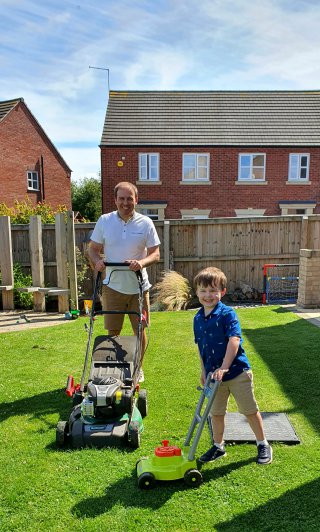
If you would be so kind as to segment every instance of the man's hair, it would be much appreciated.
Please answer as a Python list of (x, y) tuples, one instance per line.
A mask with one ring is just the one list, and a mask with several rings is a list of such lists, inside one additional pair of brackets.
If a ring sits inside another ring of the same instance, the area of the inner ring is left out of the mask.
[(227, 279), (225, 274), (219, 269), (215, 267), (207, 267), (199, 272), (194, 279), (194, 287), (196, 291), (200, 284), (205, 287), (214, 286), (218, 287), (222, 290), (226, 289), (227, 283)]
[(129, 188), (134, 194), (136, 199), (137, 197), (138, 199), (138, 190), (136, 186), (132, 183), (128, 182), (118, 182), (114, 189), (114, 197), (117, 198), (117, 193), (119, 189), (124, 188)]

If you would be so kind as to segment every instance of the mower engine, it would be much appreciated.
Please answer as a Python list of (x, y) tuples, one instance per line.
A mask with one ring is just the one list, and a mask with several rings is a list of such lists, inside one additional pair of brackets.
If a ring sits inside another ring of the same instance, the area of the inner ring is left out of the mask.
[(134, 397), (134, 389), (132, 386), (132, 382), (125, 383), (111, 376), (107, 376), (102, 379), (95, 379), (87, 384), (87, 396), (83, 401), (81, 407), (83, 418), (110, 419), (118, 417), (132, 412)]

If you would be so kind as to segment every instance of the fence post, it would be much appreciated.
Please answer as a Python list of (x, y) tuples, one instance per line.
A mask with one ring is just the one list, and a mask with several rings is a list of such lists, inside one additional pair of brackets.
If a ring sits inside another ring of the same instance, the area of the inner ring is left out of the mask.
[[(56, 249), (57, 277), (57, 282), (58, 288), (64, 289), (68, 288), (68, 276), (67, 253), (67, 240), (66, 236), (65, 213), (57, 213), (55, 216), (55, 227)], [(66, 295), (58, 295), (58, 311), (63, 314), (69, 310), (69, 297)]]
[(73, 211), (67, 211), (67, 252), (69, 271), (70, 293), (70, 298), (72, 307), (73, 306), (74, 310), (78, 310), (78, 298), (77, 275), (77, 268), (76, 257), (75, 240), (74, 219), (74, 215)]
[(308, 216), (303, 216), (301, 223), (301, 236), (300, 249), (307, 249), (308, 247)]
[[(42, 225), (41, 216), (31, 216), (29, 226), (29, 234), (30, 256), (31, 264), (32, 284), (36, 287), (44, 287), (44, 264), (43, 257), (42, 234)], [(45, 312), (45, 294), (41, 292), (33, 292), (34, 310), (38, 312)]]
[(164, 260), (164, 270), (169, 270), (170, 268), (170, 224), (169, 220), (165, 220), (164, 223), (163, 240), (164, 240), (163, 244)]
[(11, 231), (10, 216), (0, 216), (0, 264), (2, 283), (2, 300), (3, 310), (14, 310), (14, 298), (13, 287), (14, 283), (12, 249)]

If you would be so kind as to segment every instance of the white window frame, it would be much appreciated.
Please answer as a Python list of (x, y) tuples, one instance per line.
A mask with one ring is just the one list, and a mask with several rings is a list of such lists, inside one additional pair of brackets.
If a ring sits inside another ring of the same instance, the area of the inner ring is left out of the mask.
[[(266, 153), (257, 152), (259, 153), (239, 153), (238, 164), (238, 181), (243, 182), (265, 182), (266, 166)], [(263, 168), (263, 178), (254, 178), (254, 168)], [(258, 157), (256, 156), (263, 157), (263, 166), (254, 165), (254, 157)], [(242, 177), (242, 173), (241, 170), (248, 167), (249, 171), (249, 177)], [(245, 157), (250, 157), (250, 161), (249, 165), (243, 165), (241, 159)]]
[[(152, 220), (157, 221), (161, 221), (165, 219), (165, 210), (167, 206), (167, 203), (159, 203), (153, 204), (143, 203), (139, 203), (136, 207), (136, 211), (140, 213), (150, 217)], [(151, 213), (147, 211), (158, 211), (157, 212)]]
[(27, 173), (27, 186), (28, 190), (39, 191), (39, 175), (37, 171), (33, 170), (28, 170)]
[[(183, 154), (182, 169), (182, 182), (209, 182), (210, 162), (210, 153), (197, 153), (187, 152)], [(193, 166), (194, 170), (194, 174), (195, 174), (193, 178), (185, 178), (185, 172), (186, 168), (185, 159), (188, 156), (194, 156), (195, 160), (195, 165)], [(207, 161), (206, 166), (199, 166), (199, 157), (206, 157)], [(199, 177), (199, 168), (206, 168), (206, 177)]]
[[(308, 182), (309, 180), (310, 154), (306, 153), (289, 153), (289, 158), (288, 181), (289, 182)], [(303, 156), (307, 158), (307, 164), (302, 166), (301, 162)], [(302, 177), (301, 174), (303, 169), (307, 170), (305, 171), (305, 177)], [(297, 160), (297, 164), (293, 165), (293, 159)]]
[[(148, 182), (146, 181), (156, 182), (160, 181), (159, 170), (159, 153), (153, 153), (147, 152), (149, 153), (139, 153), (139, 181)], [(152, 160), (155, 156), (156, 160), (156, 164), (154, 164)], [(156, 170), (156, 176), (152, 175), (155, 168)]]

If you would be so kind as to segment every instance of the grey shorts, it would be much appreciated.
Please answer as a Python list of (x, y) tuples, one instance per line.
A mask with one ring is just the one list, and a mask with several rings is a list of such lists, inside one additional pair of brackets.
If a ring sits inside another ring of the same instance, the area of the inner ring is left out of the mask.
[(237, 404), (239, 412), (244, 415), (248, 415), (255, 414), (259, 409), (254, 395), (253, 378), (252, 370), (246, 370), (233, 379), (226, 381), (222, 381), (220, 385), (213, 403), (211, 410), (211, 415), (224, 416), (226, 413), (230, 394), (233, 396)]

